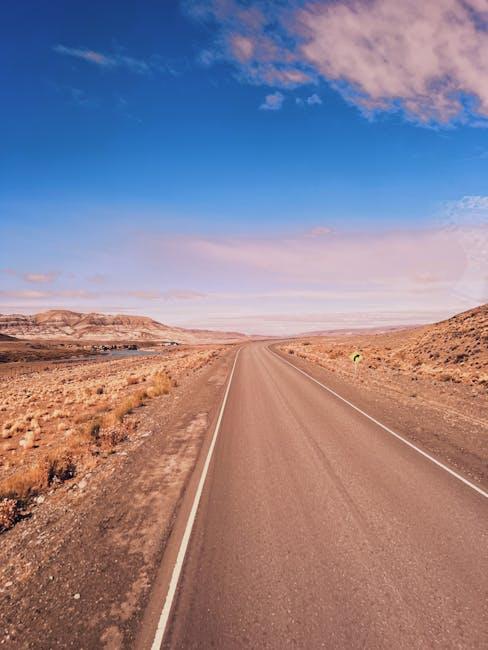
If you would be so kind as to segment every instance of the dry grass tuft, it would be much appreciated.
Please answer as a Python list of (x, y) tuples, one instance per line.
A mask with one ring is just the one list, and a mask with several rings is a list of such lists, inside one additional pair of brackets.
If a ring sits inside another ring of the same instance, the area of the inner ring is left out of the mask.
[(147, 397), (147, 392), (143, 390), (137, 391), (131, 394), (120, 403), (109, 413), (107, 415), (104, 420), (104, 425), (109, 426), (115, 423), (120, 423), (126, 415), (130, 414), (134, 409), (138, 408), (144, 404), (144, 401)]
[(46, 455), (43, 460), (47, 473), (48, 484), (50, 485), (54, 482), (63, 482), (74, 477), (76, 472), (76, 460), (74, 450), (66, 449), (61, 449)]
[(20, 515), (19, 510), (18, 502), (14, 499), (5, 498), (0, 501), (0, 532), (6, 531), (13, 527), (18, 520)]
[(157, 396), (169, 393), (171, 388), (171, 379), (165, 371), (161, 371), (156, 373), (153, 377), (152, 384), (150, 388), (151, 393), (155, 396)]
[(118, 428), (111, 428), (106, 430), (102, 430), (99, 436), (98, 440), (98, 444), (101, 449), (106, 451), (110, 451), (116, 447), (120, 443), (127, 439), (128, 436), (127, 431), (120, 427)]
[(97, 442), (102, 425), (102, 419), (98, 418), (93, 419), (86, 423), (84, 430), (84, 432), (89, 440)]
[(30, 467), (20, 469), (0, 483), (0, 498), (25, 500), (40, 493), (52, 484), (63, 482), (73, 477), (76, 472), (76, 463), (74, 453), (68, 449), (57, 450), (41, 457), (35, 464)]
[(49, 483), (46, 468), (41, 462), (37, 462), (36, 464), (28, 468), (22, 468), (15, 472), (0, 483), (0, 498), (15, 499), (19, 499), (24, 500), (30, 497), (35, 496), (48, 487)]

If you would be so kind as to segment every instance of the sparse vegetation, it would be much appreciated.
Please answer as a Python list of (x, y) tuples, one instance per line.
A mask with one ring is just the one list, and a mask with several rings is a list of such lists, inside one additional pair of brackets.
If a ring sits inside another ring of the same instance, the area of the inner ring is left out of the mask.
[(8, 530), (17, 520), (22, 505), (49, 488), (70, 479), (99, 458), (100, 452), (110, 452), (129, 436), (125, 418), (153, 398), (168, 395), (178, 384), (177, 378), (201, 368), (218, 354), (218, 350), (206, 348), (184, 352), (175, 351), (168, 357), (134, 358), (111, 361), (95, 361), (73, 366), (52, 366), (39, 372), (21, 373), (2, 377), (0, 405), (0, 531)]
[(171, 388), (171, 380), (168, 374), (164, 371), (159, 371), (154, 374), (151, 387), (148, 389), (150, 396), (156, 396), (168, 394)]
[(17, 501), (14, 499), (5, 498), (0, 500), (0, 533), (12, 528), (19, 518), (20, 515)]
[(110, 426), (111, 423), (120, 423), (126, 415), (130, 414), (135, 409), (143, 405), (145, 400), (148, 396), (147, 391), (138, 391), (131, 394), (125, 398), (111, 411), (107, 415), (104, 419), (103, 423)]

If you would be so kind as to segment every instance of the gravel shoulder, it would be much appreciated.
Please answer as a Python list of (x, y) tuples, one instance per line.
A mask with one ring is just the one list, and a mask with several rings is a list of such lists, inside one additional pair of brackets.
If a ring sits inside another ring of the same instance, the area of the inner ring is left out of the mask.
[(236, 349), (228, 348), (208, 364), (183, 380), (171, 395), (155, 398), (128, 418), (128, 427), (133, 422), (133, 434), (98, 466), (42, 497), (30, 516), (2, 535), (0, 553), (0, 645), (13, 648), (127, 648), (132, 647), (180, 503), (204, 442), (218, 411), (226, 380)]

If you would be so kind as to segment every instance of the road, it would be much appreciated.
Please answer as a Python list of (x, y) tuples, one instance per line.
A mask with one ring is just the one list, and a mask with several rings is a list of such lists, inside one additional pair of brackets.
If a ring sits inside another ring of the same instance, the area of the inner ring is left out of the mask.
[(486, 498), (391, 435), (273, 354), (265, 343), (243, 347), (236, 366), (215, 447), (164, 638), (164, 648), (433, 648), (488, 648), (488, 522)]

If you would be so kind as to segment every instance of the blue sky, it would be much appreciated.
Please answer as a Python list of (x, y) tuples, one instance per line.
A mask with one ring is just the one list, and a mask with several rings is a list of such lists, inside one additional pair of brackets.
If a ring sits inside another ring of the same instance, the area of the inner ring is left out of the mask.
[[(338, 27), (349, 4), (321, 2), (311, 30), (307, 23), (308, 3), (228, 2), (24, 2), (2, 8), (2, 57), (0, 311), (36, 311), (50, 307), (143, 312), (175, 324), (280, 332), (319, 326), (351, 318), (354, 322), (426, 320), (486, 300), (484, 257), (488, 190), (488, 72), (481, 66), (474, 81), (472, 66), (488, 51), (485, 15), (478, 0), (471, 0), (469, 13), (460, 14), (463, 30), (451, 40), (469, 38), (478, 48), (467, 62), (461, 50), (450, 52), (455, 71), (415, 65), (415, 84), (402, 62), (418, 50), (413, 33), (406, 51), (390, 52), (387, 68), (373, 44), (367, 69), (362, 69), (357, 33), (345, 34)], [(361, 30), (380, 44), (402, 20), (411, 25), (408, 14), (390, 15), (387, 0), (359, 4)], [(394, 295), (378, 287), (388, 285), (388, 266), (369, 276), (368, 246), (375, 255), (386, 238), (404, 260)], [(412, 0), (406, 3), (421, 26), (452, 28), (444, 16)], [(436, 268), (444, 268), (437, 278), (430, 253), (432, 245), (456, 250), (455, 274), (434, 255)], [(466, 249), (465, 221), (479, 230), (473, 264)], [(410, 284), (415, 273), (432, 276), (430, 293), (412, 292)], [(321, 260), (307, 273), (288, 273), (298, 257)], [(438, 80), (457, 75), (455, 91), (431, 80), (438, 71)], [(416, 252), (401, 243), (411, 236), (421, 242)], [(345, 283), (343, 265), (357, 270)], [(324, 42), (339, 53), (336, 58), (322, 47)], [(361, 240), (365, 250), (348, 257)], [(358, 59), (350, 70), (343, 65), (350, 57)], [(428, 56), (436, 43), (423, 43)], [(461, 0), (448, 0), (458, 12)], [(478, 267), (481, 282), (471, 280)]]

